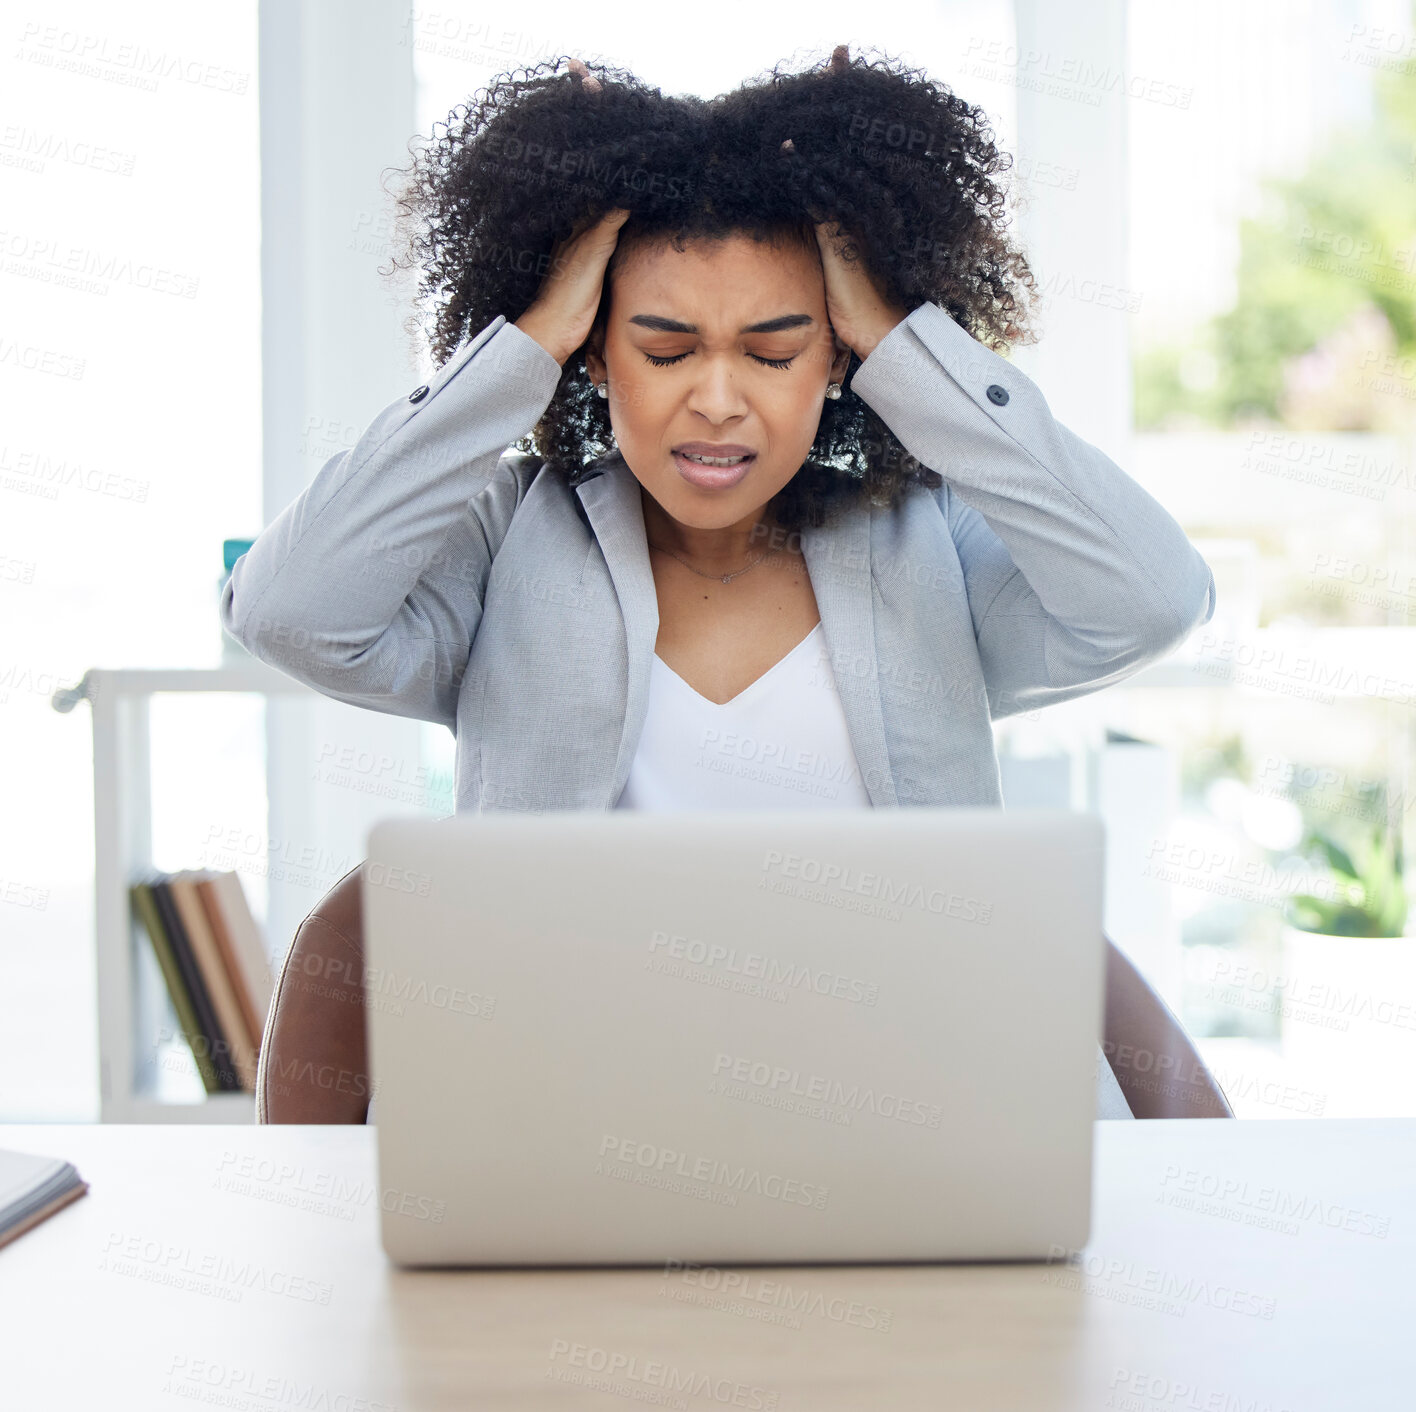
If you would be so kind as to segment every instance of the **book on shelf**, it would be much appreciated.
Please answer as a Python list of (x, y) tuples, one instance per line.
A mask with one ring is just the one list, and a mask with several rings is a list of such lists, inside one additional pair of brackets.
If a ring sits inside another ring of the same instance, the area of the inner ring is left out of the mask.
[(6, 1244), (87, 1192), (88, 1187), (69, 1161), (8, 1149), (0, 1149), (0, 1247)]
[(217, 943), (230, 970), (244, 979), (244, 986), (237, 986), (238, 998), (255, 1044), (259, 1048), (273, 993), (273, 977), (261, 930), (249, 908), (237, 872), (206, 869), (195, 872), (197, 887), (207, 911)]
[(255, 1087), (256, 1061), (259, 1037), (252, 1039), (244, 1010), (237, 999), (236, 988), (241, 979), (238, 971), (229, 969), (225, 956), (220, 950), (192, 871), (187, 870), (169, 876), (166, 882), (178, 919), (210, 1001), (214, 1019), (227, 1043), (227, 1056), (236, 1072), (240, 1089), (253, 1092)]
[(260, 931), (250, 911), (236, 873), (205, 869), (166, 873), (151, 868), (129, 886), (134, 914), (148, 935), (181, 1028), (207, 1093), (254, 1091), (257, 1059), (273, 983)]
[(190, 1048), (199, 1074), (207, 1093), (224, 1092), (226, 1084), (215, 1063), (216, 1043), (209, 1006), (193, 974), (191, 959), (182, 944), (178, 922), (161, 882), (161, 874), (153, 871), (130, 887), (135, 912), (148, 934), (181, 1028)]

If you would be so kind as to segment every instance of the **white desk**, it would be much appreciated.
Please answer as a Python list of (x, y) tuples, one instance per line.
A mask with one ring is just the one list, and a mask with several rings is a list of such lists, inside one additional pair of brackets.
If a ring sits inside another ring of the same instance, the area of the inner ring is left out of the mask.
[[(0, 1126), (0, 1145), (69, 1157), (92, 1187), (90, 1193), (0, 1251), (0, 1407), (40, 1411), (222, 1407), (264, 1412), (653, 1407), (995, 1412), (1280, 1412), (1408, 1412), (1416, 1398), (1416, 1120), (1099, 1122), (1094, 1237), (1077, 1264), (742, 1267), (704, 1274), (652, 1270), (400, 1272), (387, 1264), (378, 1242), (373, 1132), (365, 1128)], [(731, 1297), (709, 1286), (727, 1275), (748, 1282)], [(1217, 1202), (1197, 1194), (1227, 1184), (1231, 1195)], [(1275, 1192), (1291, 1214), (1274, 1213)]]

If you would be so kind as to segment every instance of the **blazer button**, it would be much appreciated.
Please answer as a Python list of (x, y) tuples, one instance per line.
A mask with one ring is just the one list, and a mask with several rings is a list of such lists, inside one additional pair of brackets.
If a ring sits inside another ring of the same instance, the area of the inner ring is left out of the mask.
[(415, 404), (428, 395), (429, 389), (427, 385), (421, 385), (409, 394), (408, 401)]
[(986, 394), (993, 403), (1000, 406), (1005, 405), (1009, 399), (1009, 395), (1006, 389), (999, 385), (994, 384), (987, 387)]

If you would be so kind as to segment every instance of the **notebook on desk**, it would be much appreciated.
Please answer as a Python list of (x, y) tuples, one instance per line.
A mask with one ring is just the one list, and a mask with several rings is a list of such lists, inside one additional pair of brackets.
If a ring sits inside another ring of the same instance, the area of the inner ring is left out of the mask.
[(67, 1160), (0, 1148), (0, 1247), (15, 1239), (87, 1192), (88, 1186)]
[(494, 813), (379, 821), (370, 831), (362, 873), (369, 1052), (375, 1091), (383, 1248), (398, 1264), (479, 1266), (1042, 1259), (1089, 1237), (1095, 1076), (1104, 997), (1103, 824), (1095, 815), (1063, 810), (977, 808), (840, 811)]

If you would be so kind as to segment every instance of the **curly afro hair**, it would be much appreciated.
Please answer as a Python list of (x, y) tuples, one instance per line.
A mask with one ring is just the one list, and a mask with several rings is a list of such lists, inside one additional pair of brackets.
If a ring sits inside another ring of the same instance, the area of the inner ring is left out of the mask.
[[(1036, 294), (1034, 275), (1006, 232), (1004, 174), (1012, 159), (996, 149), (984, 111), (896, 61), (852, 58), (842, 44), (827, 60), (797, 72), (772, 71), (720, 97), (666, 96), (625, 70), (562, 57), (499, 75), (435, 127), (432, 142), (417, 147), (397, 199), (405, 263), (420, 266), (417, 300), (432, 307), (431, 330), (423, 332), (440, 367), (467, 338), (499, 315), (514, 323), (534, 301), (558, 243), (618, 206), (630, 210), (608, 269), (596, 329), (603, 328), (616, 266), (625, 249), (655, 238), (675, 243), (740, 235), (767, 242), (800, 241), (815, 251), (814, 221), (838, 221), (849, 242), (845, 258), (863, 258), (885, 297), (908, 310), (933, 300), (973, 336), (997, 352), (1031, 334), (1019, 298)], [(848, 389), (860, 358), (852, 354), (841, 398), (825, 400), (809, 458), (767, 508), (776, 523), (789, 530), (826, 523), (834, 508), (863, 496), (890, 506), (912, 485), (939, 486), (941, 476), (909, 455), (880, 418)], [(615, 444), (606, 402), (596, 395), (583, 364), (584, 344), (565, 364), (555, 395), (533, 431), (516, 443), (573, 484)]]

